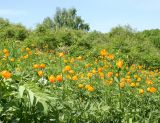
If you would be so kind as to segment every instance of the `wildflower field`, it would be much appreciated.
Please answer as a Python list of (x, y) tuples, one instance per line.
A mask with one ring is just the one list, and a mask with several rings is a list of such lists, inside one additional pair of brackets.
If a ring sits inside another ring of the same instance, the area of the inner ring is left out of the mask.
[(0, 54), (0, 69), (1, 73), (0, 80), (0, 121), (4, 123), (13, 123), (17, 122), (26, 123), (64, 123), (62, 122), (71, 123), (113, 123), (117, 122), (130, 123), (134, 122), (145, 123), (156, 123), (160, 122), (160, 73), (158, 68), (148, 68), (143, 65), (133, 64), (129, 66), (125, 61), (125, 59), (118, 53), (112, 53), (106, 49), (97, 50), (96, 53), (91, 52), (76, 56), (73, 56), (66, 52), (50, 50), (46, 46), (43, 51), (35, 47), (26, 47), (22, 45), (12, 45), (7, 46), (5, 45), (1, 45)]

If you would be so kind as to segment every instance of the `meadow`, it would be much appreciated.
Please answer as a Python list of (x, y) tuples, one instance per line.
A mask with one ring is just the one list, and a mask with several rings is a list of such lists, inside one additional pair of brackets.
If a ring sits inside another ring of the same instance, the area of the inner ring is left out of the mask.
[(120, 52), (112, 53), (106, 49), (102, 49), (92, 52), (88, 52), (82, 55), (74, 56), (69, 53), (56, 50), (50, 50), (46, 44), (42, 50), (32, 45), (30, 48), (18, 43), (13, 42), (9, 45), (5, 45), (10, 43), (8, 43), (1, 45), (0, 56), (0, 69), (1, 73), (0, 80), (0, 118), (1, 122), (7, 123), (20, 122), (24, 123), (33, 122), (51, 122), (56, 123), (63, 122), (100, 123), (104, 122), (109, 123), (116, 122), (133, 123), (131, 122), (158, 123), (160, 118), (160, 95), (159, 97), (160, 89), (160, 73), (159, 69), (155, 67), (153, 68), (137, 64), (128, 65), (124, 58), (122, 57)]
[(119, 26), (112, 28), (110, 32), (104, 33), (96, 31), (90, 31), (89, 24), (85, 23), (83, 19), (76, 14), (76, 9), (62, 9), (58, 8), (56, 12), (54, 18), (49, 17), (45, 18), (43, 22), (39, 24), (33, 29), (28, 29), (24, 26), (20, 24), (14, 24), (5, 19), (0, 18), (0, 123), (159, 123), (160, 121), (160, 34), (160, 29), (145, 30), (140, 32), (133, 29), (129, 26)]

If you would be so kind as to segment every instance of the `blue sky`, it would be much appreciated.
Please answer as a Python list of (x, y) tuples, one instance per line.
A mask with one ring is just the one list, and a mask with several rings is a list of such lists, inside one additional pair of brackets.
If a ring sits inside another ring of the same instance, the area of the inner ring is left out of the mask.
[(82, 17), (85, 21), (86, 22), (90, 24), (91, 30), (97, 30), (102, 32), (106, 32), (110, 31), (111, 28), (116, 26), (119, 25), (126, 25), (128, 24), (135, 29), (140, 30), (149, 29), (160, 28), (160, 0), (0, 0), (0, 17), (6, 18), (15, 23), (21, 23), (26, 26), (26, 27), (31, 28), (35, 27), (38, 23), (42, 22), (44, 18), (48, 16), (52, 18), (55, 13), (56, 9), (56, 7), (65, 8), (69, 8), (73, 7), (77, 9), (77, 14)]

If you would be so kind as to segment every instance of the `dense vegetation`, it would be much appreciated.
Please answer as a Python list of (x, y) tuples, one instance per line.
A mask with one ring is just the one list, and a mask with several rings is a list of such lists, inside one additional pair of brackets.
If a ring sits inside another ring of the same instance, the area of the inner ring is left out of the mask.
[(22, 24), (14, 24), (2, 18), (0, 20), (0, 122), (8, 123), (17, 122), (27, 123), (30, 122), (51, 122), (55, 123), (64, 122), (79, 122), (83, 123), (98, 122), (155, 122), (159, 122), (160, 111), (159, 113), (160, 101), (159, 97), (160, 89), (160, 74), (159, 70), (160, 66), (160, 29), (147, 30), (140, 32), (134, 30), (129, 26), (119, 26), (112, 28), (110, 32), (106, 33), (102, 33), (97, 31), (89, 31), (90, 27), (81, 17), (76, 14), (76, 9), (57, 9), (56, 13), (53, 19), (49, 17), (45, 18), (43, 22), (39, 24), (32, 30), (26, 29)]

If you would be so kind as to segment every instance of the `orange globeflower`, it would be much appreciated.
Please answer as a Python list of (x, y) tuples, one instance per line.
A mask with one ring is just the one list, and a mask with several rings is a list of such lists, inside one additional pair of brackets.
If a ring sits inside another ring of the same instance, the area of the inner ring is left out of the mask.
[(37, 69), (35, 68), (40, 68), (40, 65), (39, 64), (35, 64), (34, 63), (33, 68)]
[(119, 85), (120, 88), (124, 88), (125, 86), (125, 82), (120, 82)]
[(71, 67), (69, 66), (65, 66), (64, 71), (70, 71), (71, 69)]
[(7, 79), (11, 77), (11, 73), (5, 70), (6, 71), (2, 71), (2, 73), (1, 73), (3, 78)]
[(109, 54), (108, 57), (109, 59), (113, 60), (114, 59), (114, 55), (113, 54)]
[(13, 58), (11, 58), (10, 61), (13, 62), (16, 60)]
[(123, 61), (121, 60), (117, 61), (116, 64), (117, 68), (122, 68), (123, 64)]
[(4, 49), (3, 52), (4, 54), (8, 54), (10, 52), (6, 49)]
[(77, 59), (77, 60), (81, 61), (79, 60), (82, 60), (82, 56), (78, 56)]
[(152, 88), (146, 89), (150, 92), (153, 93), (157, 91), (158, 90), (154, 87), (150, 87)]
[(56, 82), (55, 81), (55, 77), (52, 75), (48, 77), (49, 81), (52, 83)]
[(8, 57), (10, 54), (9, 53), (5, 53), (5, 57)]
[(90, 78), (92, 77), (92, 73), (87, 73), (87, 77)]
[(91, 86), (89, 86), (87, 90), (91, 92), (95, 91), (93, 90), (95, 89)]
[(73, 76), (72, 79), (73, 80), (75, 81), (79, 79), (78, 78), (77, 76)]
[(92, 86), (88, 84), (84, 86), (86, 87), (85, 88), (87, 89)]
[(98, 71), (99, 73), (103, 71), (103, 68), (98, 68)]
[(41, 70), (37, 72), (38, 76), (43, 76), (43, 70), (42, 72)]
[(142, 94), (144, 93), (144, 90), (143, 89), (139, 89), (139, 93)]
[(59, 52), (59, 57), (63, 57), (64, 55), (64, 53), (62, 51), (60, 54)]
[(104, 49), (103, 48), (100, 52), (100, 55), (104, 57), (107, 55), (107, 51)]
[(79, 88), (83, 88), (84, 87), (83, 84), (79, 84), (78, 86)]
[(43, 62), (41, 65), (40, 63), (40, 68), (45, 68), (46, 66)]
[(113, 75), (113, 72), (108, 72), (107, 75), (108, 79), (109, 78)]
[(136, 85), (136, 84), (132, 82), (130, 85), (131, 87), (135, 87)]
[(62, 82), (62, 75), (58, 75), (57, 74), (56, 79), (58, 82)]

